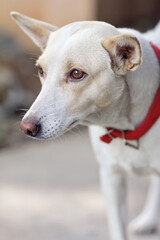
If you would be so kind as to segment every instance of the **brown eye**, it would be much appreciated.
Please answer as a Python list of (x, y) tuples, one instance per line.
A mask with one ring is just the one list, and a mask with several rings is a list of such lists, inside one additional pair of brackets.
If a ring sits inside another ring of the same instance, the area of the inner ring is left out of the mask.
[(73, 81), (79, 81), (85, 78), (87, 74), (81, 70), (75, 69), (73, 69), (70, 73), (70, 80)]
[(39, 75), (42, 77), (43, 77), (44, 73), (43, 68), (40, 66), (37, 67)]

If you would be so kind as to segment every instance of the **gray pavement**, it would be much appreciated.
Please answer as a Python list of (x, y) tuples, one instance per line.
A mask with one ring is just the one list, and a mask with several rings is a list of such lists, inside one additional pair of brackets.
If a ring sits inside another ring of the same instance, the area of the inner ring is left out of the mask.
[[(81, 131), (70, 133), (53, 141), (37, 141), (29, 140), (15, 145), (9, 149), (5, 149), (0, 152), (0, 240), (96, 240), (102, 240), (109, 239), (103, 197), (100, 191), (98, 179), (98, 165), (93, 154), (86, 129), (82, 129)], [(143, 205), (148, 183), (148, 179), (136, 179), (129, 179), (129, 195), (128, 199), (129, 217), (131, 220), (137, 214)], [(160, 233), (148, 236), (133, 236), (129, 232), (130, 240), (156, 240), (160, 239)]]

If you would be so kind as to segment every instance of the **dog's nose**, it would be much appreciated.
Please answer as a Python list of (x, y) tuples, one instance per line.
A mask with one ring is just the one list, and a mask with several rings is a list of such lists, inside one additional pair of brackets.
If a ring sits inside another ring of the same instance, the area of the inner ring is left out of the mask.
[(29, 121), (30, 120), (26, 121), (21, 121), (20, 126), (20, 127), (24, 132), (25, 134), (33, 137), (37, 137), (36, 136), (40, 130), (41, 129), (41, 125), (39, 124), (37, 124), (33, 121)]

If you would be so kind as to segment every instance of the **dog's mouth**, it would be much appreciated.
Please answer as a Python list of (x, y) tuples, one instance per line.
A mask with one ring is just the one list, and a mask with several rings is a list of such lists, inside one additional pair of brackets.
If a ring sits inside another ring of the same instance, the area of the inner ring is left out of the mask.
[(69, 124), (68, 128), (75, 126), (79, 120), (75, 120)]
[(43, 131), (43, 126), (41, 130), (36, 137), (37, 138), (41, 139), (45, 139), (56, 138), (62, 135), (66, 132), (69, 131), (78, 124), (79, 120), (77, 119), (73, 121), (69, 124), (68, 125), (68, 126), (63, 129), (63, 128), (60, 124), (59, 129), (58, 128), (56, 132), (56, 128), (54, 131), (48, 132), (44, 130)]

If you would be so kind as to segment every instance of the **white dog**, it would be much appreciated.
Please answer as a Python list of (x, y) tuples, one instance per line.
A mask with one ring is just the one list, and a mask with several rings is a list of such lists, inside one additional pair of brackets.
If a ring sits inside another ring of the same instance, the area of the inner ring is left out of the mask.
[[(59, 29), (49, 24), (27, 17), (12, 11), (12, 16), (22, 29), (34, 42), (42, 50), (42, 54), (39, 58), (36, 64), (38, 69), (40, 79), (43, 86), (39, 95), (29, 110), (25, 115), (21, 123), (22, 130), (28, 135), (33, 137), (45, 139), (58, 136), (78, 124), (84, 124), (89, 125), (89, 130), (92, 143), (98, 160), (100, 165), (100, 174), (102, 187), (107, 204), (108, 223), (112, 240), (127, 240), (125, 226), (126, 219), (125, 208), (126, 195), (125, 178), (125, 172), (134, 173), (139, 175), (146, 174), (157, 174), (152, 177), (151, 186), (146, 203), (142, 212), (131, 224), (131, 228), (138, 232), (150, 232), (157, 227), (160, 201), (160, 181), (158, 177), (160, 174), (160, 120), (158, 120), (160, 113), (159, 91), (157, 94), (160, 82), (160, 66), (158, 58), (159, 51), (155, 45), (160, 46), (160, 24), (152, 31), (142, 34), (134, 30), (128, 29), (118, 29), (111, 25), (103, 22), (90, 21), (78, 22), (70, 24)], [(152, 41), (153, 45), (148, 41)]]

